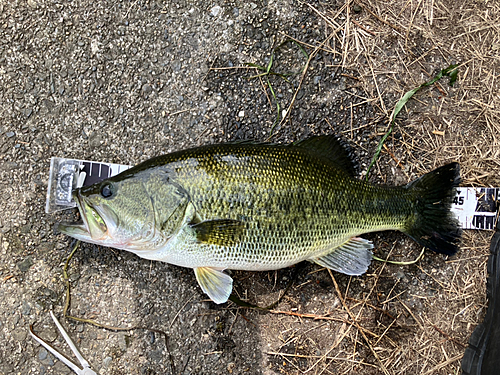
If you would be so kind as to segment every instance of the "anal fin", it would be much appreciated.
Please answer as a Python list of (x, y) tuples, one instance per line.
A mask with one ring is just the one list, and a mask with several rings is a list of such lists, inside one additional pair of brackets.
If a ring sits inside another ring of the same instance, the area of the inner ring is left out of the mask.
[(221, 304), (227, 302), (232, 290), (233, 281), (231, 277), (220, 270), (209, 267), (200, 267), (194, 269), (196, 278), (203, 291), (217, 304)]
[(349, 275), (360, 275), (366, 272), (372, 260), (372, 251), (373, 245), (371, 241), (357, 237), (353, 237), (344, 243), (334, 249), (328, 254), (318, 258), (314, 258), (310, 260), (324, 267)]

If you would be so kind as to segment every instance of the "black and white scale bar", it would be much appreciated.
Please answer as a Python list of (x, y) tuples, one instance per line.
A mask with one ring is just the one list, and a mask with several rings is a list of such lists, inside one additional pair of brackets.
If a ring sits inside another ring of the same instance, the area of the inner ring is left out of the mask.
[(109, 163), (105, 163), (85, 161), (80, 161), (81, 170), (80, 173), (85, 172), (86, 176), (82, 186), (88, 186), (105, 179), (116, 175), (130, 168), (132, 166), (117, 164)]
[(460, 222), (463, 229), (493, 230), (498, 219), (498, 211), (500, 195), (500, 188), (482, 188), (461, 187), (457, 189), (457, 194), (453, 202), (452, 210), (455, 214)]

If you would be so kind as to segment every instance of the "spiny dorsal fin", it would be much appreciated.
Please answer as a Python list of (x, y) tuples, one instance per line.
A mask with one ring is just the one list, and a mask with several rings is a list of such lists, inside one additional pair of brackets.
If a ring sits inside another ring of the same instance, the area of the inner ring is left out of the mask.
[(244, 223), (238, 220), (226, 219), (218, 219), (216, 220), (207, 220), (196, 224), (192, 224), (191, 227), (195, 232), (197, 241), (216, 245), (225, 246), (234, 245), (240, 241), (245, 229)]
[(231, 277), (220, 270), (209, 267), (200, 267), (194, 269), (196, 278), (201, 288), (215, 303), (220, 304), (225, 303), (228, 299), (231, 293), (233, 281)]
[(352, 154), (349, 150), (348, 145), (343, 142), (334, 135), (325, 135), (323, 136), (315, 136), (292, 144), (293, 147), (301, 147), (313, 152), (318, 155), (329, 160), (339, 168), (346, 172), (353, 177), (356, 175), (356, 164), (352, 158)]
[(335, 248), (328, 254), (318, 258), (314, 258), (310, 260), (324, 267), (349, 275), (360, 275), (366, 272), (372, 260), (372, 251), (373, 245), (371, 241), (356, 237), (355, 236), (341, 245)]

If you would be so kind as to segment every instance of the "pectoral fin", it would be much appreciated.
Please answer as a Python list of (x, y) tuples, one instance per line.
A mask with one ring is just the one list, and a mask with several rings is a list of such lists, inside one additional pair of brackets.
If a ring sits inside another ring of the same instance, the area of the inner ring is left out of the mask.
[(197, 281), (204, 292), (217, 304), (221, 304), (227, 302), (232, 290), (233, 281), (231, 277), (223, 272), (209, 267), (200, 267), (194, 269)]
[(335, 248), (328, 254), (318, 258), (316, 258), (310, 260), (324, 267), (349, 275), (360, 275), (366, 272), (372, 260), (372, 254), (371, 250), (373, 246), (372, 242), (358, 237), (354, 237)]
[(196, 236), (196, 240), (200, 242), (222, 246), (234, 245), (240, 241), (245, 229), (245, 226), (243, 222), (237, 220), (225, 219), (218, 219), (216, 220), (207, 220), (196, 224), (192, 224), (191, 227), (195, 232)]

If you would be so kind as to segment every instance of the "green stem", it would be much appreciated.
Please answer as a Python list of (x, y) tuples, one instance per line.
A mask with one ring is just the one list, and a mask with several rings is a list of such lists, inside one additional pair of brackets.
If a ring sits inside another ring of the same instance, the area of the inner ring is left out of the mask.
[(458, 65), (451, 65), (445, 69), (441, 70), (434, 78), (429, 81), (422, 84), (416, 88), (407, 92), (397, 103), (391, 116), (390, 121), (390, 126), (388, 130), (380, 140), (368, 169), (367, 168), (366, 180), (368, 180), (370, 170), (379, 158), (381, 151), (386, 140), (393, 131), (396, 117), (402, 109), (414, 94), (424, 87), (428, 87), (436, 82), (444, 76), (450, 76), (450, 84), (452, 87), (457, 78), (458, 70), (456, 69)]

